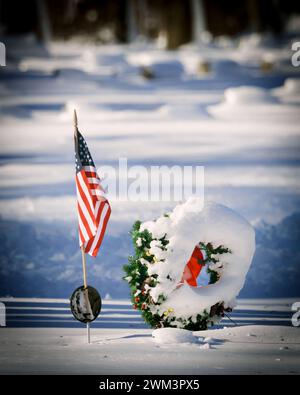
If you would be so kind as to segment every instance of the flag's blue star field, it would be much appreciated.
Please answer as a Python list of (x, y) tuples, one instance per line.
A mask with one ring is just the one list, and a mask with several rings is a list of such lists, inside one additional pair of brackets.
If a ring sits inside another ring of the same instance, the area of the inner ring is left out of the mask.
[(76, 172), (80, 172), (81, 171), (83, 166), (91, 166), (95, 167), (95, 165), (92, 158), (90, 153), (86, 142), (82, 135), (81, 135), (79, 131), (77, 132), (78, 144), (76, 144), (75, 159)]

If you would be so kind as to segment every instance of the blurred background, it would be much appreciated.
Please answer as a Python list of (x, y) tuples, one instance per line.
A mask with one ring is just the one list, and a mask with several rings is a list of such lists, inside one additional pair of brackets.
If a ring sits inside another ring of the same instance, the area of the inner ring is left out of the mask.
[(290, 0), (252, 0), (223, 2), (219, 0), (113, 0), (30, 0), (21, 3), (15, 0), (1, 0), (1, 29), (3, 34), (20, 34), (33, 33), (40, 39), (46, 41), (53, 39), (69, 39), (73, 37), (85, 38), (98, 43), (129, 43), (139, 39), (150, 41), (161, 41), (167, 49), (177, 48), (181, 45), (192, 41), (201, 42), (201, 34), (207, 32), (215, 36), (227, 35), (232, 36), (247, 32), (257, 32), (268, 31), (279, 34), (292, 26), (293, 20), (300, 11), (300, 6), (297, 2)]
[[(300, 68), (292, 65), (293, 43), (300, 42), (300, 4), (294, 1), (272, 0), (219, 1), (215, 0), (30, 0), (24, 1), (0, 0), (0, 39), (6, 46), (6, 66), (0, 69), (0, 296), (39, 297), (69, 297), (73, 289), (82, 284), (81, 257), (78, 242), (75, 204), (74, 159), (72, 114), (75, 107), (78, 112), (80, 129), (85, 136), (97, 166), (111, 165), (117, 168), (119, 158), (126, 157), (130, 165), (182, 165), (205, 166), (205, 199), (225, 204), (244, 215), (256, 228), (257, 250), (241, 296), (252, 298), (298, 297), (300, 268), (300, 182), (300, 107)], [(122, 279), (122, 269), (132, 248), (129, 232), (134, 221), (154, 219), (173, 207), (175, 203), (112, 202), (113, 213), (102, 248), (96, 260), (88, 259), (88, 279), (106, 297), (128, 297), (128, 287)]]

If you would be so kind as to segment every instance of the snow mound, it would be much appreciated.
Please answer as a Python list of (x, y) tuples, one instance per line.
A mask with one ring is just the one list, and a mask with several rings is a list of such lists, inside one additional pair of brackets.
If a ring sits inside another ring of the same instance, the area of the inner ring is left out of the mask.
[[(210, 307), (220, 302), (224, 302), (225, 307), (234, 307), (236, 297), (242, 288), (255, 251), (255, 235), (254, 230), (250, 224), (238, 214), (226, 207), (212, 202), (206, 203), (203, 208), (202, 200), (195, 198), (190, 198), (186, 203), (176, 206), (172, 213), (167, 216), (162, 216), (156, 221), (145, 222), (141, 225), (141, 229), (147, 229), (152, 233), (153, 237), (159, 239), (165, 235), (169, 241), (168, 249), (164, 251), (155, 246), (149, 251), (156, 256), (157, 263), (148, 265), (148, 274), (155, 274), (159, 277), (157, 287), (149, 289), (150, 295), (154, 301), (158, 301), (159, 295), (163, 294), (168, 296), (165, 302), (155, 307), (160, 315), (171, 309), (174, 313), (174, 317), (180, 317), (186, 319), (193, 316), (196, 320), (197, 315), (210, 310)], [(221, 278), (216, 284), (199, 287), (191, 287), (187, 284), (178, 287), (184, 268), (194, 248), (200, 241), (204, 243), (211, 243), (216, 246), (223, 245), (230, 249), (231, 253), (223, 254), (219, 257), (218, 270)]]
[(248, 106), (251, 105), (255, 105), (263, 103), (272, 103), (277, 102), (270, 94), (267, 90), (261, 88), (251, 87), (242, 86), (237, 88), (230, 88), (226, 90), (224, 95), (225, 97), (225, 102), (229, 105), (233, 106), (240, 105), (244, 105)]
[(300, 79), (292, 78), (290, 78), (286, 80), (284, 86), (284, 91), (287, 93), (296, 93), (300, 95)]
[(184, 74), (184, 67), (180, 60), (174, 59), (170, 56), (165, 56), (164, 54), (156, 52), (150, 53), (143, 53), (136, 53), (128, 55), (128, 61), (132, 66), (146, 68), (149, 70), (155, 79), (180, 79)]
[(272, 92), (274, 96), (278, 97), (281, 101), (294, 103), (292, 102), (300, 102), (300, 79), (294, 78), (290, 78), (286, 79), (284, 84), (282, 87), (274, 89)]
[(159, 328), (161, 329), (157, 329), (152, 332), (152, 336), (154, 339), (154, 341), (160, 344), (168, 344), (189, 343), (199, 343), (199, 338), (193, 335), (192, 331), (182, 329), (172, 328)]
[(240, 87), (227, 89), (224, 94), (224, 100), (219, 104), (207, 108), (208, 113), (217, 118), (232, 120), (246, 120), (248, 123), (250, 118), (260, 122), (265, 122), (269, 120), (281, 122), (286, 122), (291, 119), (295, 119), (299, 117), (299, 110), (293, 106), (285, 106), (280, 103), (277, 97), (271, 94), (271, 92), (265, 89), (253, 87), (244, 86)]

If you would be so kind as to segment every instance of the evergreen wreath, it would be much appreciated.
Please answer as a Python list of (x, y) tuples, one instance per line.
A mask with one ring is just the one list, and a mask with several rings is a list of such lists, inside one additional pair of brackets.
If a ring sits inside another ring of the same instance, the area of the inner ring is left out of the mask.
[[(131, 235), (134, 246), (135, 254), (128, 257), (128, 264), (123, 267), (126, 274), (124, 278), (129, 284), (133, 309), (140, 310), (143, 318), (152, 328), (175, 327), (194, 331), (201, 330), (205, 330), (220, 320), (224, 315), (224, 311), (231, 311), (230, 308), (224, 308), (224, 302), (221, 301), (208, 309), (201, 312), (195, 317), (183, 318), (175, 316), (172, 307), (160, 314), (158, 307), (167, 300), (168, 295), (162, 292), (154, 302), (148, 290), (155, 288), (160, 280), (158, 274), (149, 274), (147, 268), (158, 261), (154, 254), (150, 252), (152, 241), (156, 241), (160, 249), (167, 251), (169, 242), (166, 234), (159, 239), (154, 238), (152, 234), (147, 229), (141, 230), (141, 221), (137, 221), (132, 228)], [(209, 284), (215, 284), (219, 279), (223, 268), (218, 265), (220, 255), (232, 253), (227, 247), (220, 245), (216, 247), (211, 243), (207, 243), (199, 242), (201, 250), (205, 252), (205, 259), (201, 261), (201, 265), (205, 265), (210, 278)]]

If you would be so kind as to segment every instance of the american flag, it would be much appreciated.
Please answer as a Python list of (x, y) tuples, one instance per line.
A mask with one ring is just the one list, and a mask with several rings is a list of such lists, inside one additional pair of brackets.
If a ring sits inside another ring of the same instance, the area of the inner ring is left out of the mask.
[(96, 257), (102, 242), (108, 221), (111, 213), (111, 209), (108, 201), (105, 197), (104, 191), (101, 185), (101, 181), (97, 173), (96, 168), (88, 148), (86, 141), (76, 127), (74, 136), (75, 138), (75, 152), (76, 174), (77, 204), (79, 227), (79, 242), (81, 248), (91, 256)]

